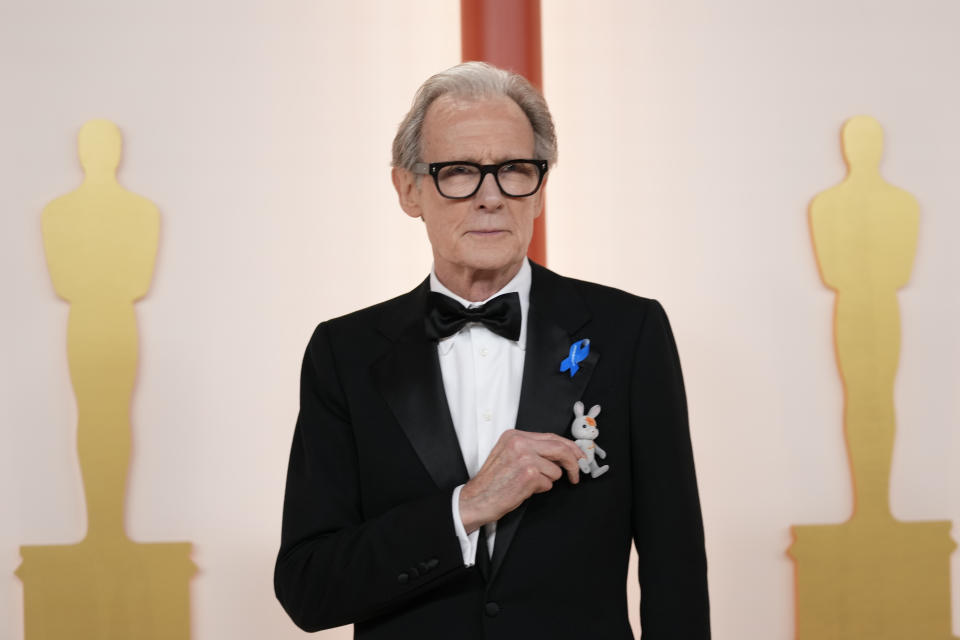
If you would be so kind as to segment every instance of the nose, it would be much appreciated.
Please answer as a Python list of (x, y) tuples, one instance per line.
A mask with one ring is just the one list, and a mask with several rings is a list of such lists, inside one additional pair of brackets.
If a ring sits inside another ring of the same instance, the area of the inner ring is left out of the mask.
[(503, 207), (504, 204), (503, 195), (497, 183), (494, 175), (491, 173), (484, 176), (475, 197), (475, 201), (478, 208), (485, 209), (489, 211), (495, 211)]

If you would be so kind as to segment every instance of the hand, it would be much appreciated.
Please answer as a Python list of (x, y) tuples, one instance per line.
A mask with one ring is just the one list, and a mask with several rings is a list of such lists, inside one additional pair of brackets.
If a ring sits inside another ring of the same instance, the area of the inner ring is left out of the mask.
[(576, 485), (579, 481), (578, 460), (585, 457), (579, 447), (570, 440), (551, 433), (541, 433), (516, 430), (508, 430), (501, 435), (481, 469), (462, 489), (459, 498), (460, 515), (466, 532), (470, 533), (487, 523), (495, 521), (516, 508), (533, 494), (549, 491), (565, 470), (570, 482)]

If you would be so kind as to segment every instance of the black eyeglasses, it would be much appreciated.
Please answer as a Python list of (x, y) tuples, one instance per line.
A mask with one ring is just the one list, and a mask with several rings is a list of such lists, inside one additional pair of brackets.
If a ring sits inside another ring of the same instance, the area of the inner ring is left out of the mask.
[(463, 199), (471, 197), (477, 192), (485, 176), (489, 173), (494, 175), (498, 187), (506, 197), (526, 197), (534, 194), (539, 190), (548, 167), (547, 161), (530, 159), (514, 159), (497, 164), (484, 165), (465, 161), (455, 161), (431, 163), (416, 163), (413, 168), (413, 173), (433, 176), (438, 192), (444, 197), (452, 199)]

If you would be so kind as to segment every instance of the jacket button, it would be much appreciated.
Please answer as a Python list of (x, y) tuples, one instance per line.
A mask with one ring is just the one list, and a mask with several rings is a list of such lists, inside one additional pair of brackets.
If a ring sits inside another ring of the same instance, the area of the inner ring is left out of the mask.
[(489, 617), (495, 617), (499, 614), (500, 610), (500, 606), (495, 602), (491, 601), (486, 603), (485, 608), (485, 614)]
[(400, 573), (397, 578), (398, 582), (401, 584), (405, 584), (409, 581), (409, 577), (407, 573)]
[(407, 571), (410, 575), (410, 576), (414, 578), (418, 578), (420, 576), (420, 572), (414, 567), (410, 567)]
[(425, 573), (427, 572), (432, 568), (425, 562), (420, 562), (419, 564), (418, 562), (418, 567), (421, 573)]
[(439, 562), (440, 561), (436, 558), (432, 558), (427, 561), (427, 565), (428, 569), (432, 569), (438, 566)]

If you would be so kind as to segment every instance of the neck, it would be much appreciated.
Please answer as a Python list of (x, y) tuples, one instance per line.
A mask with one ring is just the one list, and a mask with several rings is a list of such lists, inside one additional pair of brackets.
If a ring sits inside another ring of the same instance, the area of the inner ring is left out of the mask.
[(880, 179), (879, 166), (875, 164), (861, 163), (855, 164), (848, 164), (848, 178), (860, 181), (876, 180)]
[(116, 181), (116, 176), (114, 170), (110, 169), (86, 169), (84, 180), (87, 183), (103, 183)]
[(457, 295), (471, 302), (479, 302), (487, 299), (508, 284), (519, 271), (522, 265), (521, 261), (498, 270), (480, 270), (452, 265), (441, 265), (435, 262), (435, 272), (441, 283)]

